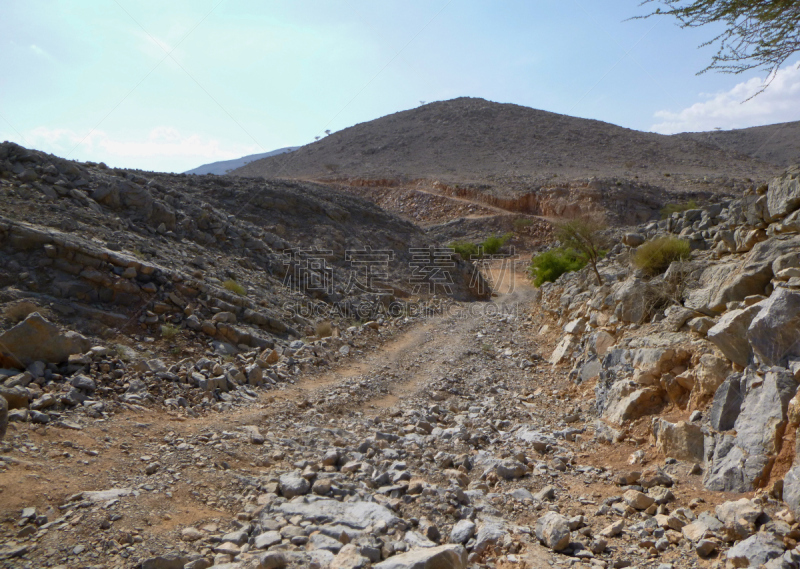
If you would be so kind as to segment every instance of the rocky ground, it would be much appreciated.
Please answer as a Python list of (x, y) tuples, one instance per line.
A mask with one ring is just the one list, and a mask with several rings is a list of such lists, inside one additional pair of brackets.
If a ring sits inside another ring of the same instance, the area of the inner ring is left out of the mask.
[[(587, 268), (534, 290), (520, 265), (490, 298), (465, 278), (453, 297), (409, 295), (414, 272), (399, 268), (385, 279), (398, 284), (392, 294), (352, 298), (374, 300), (365, 319), (337, 316), (334, 301), (351, 298), (345, 290), (319, 295), (309, 286), (296, 290), (274, 275), (283, 244), (325, 243), (325, 233), (341, 232), (342, 247), (390, 242), (396, 228), (404, 243), (436, 243), (420, 229), (361, 200), (349, 201), (324, 186), (268, 182), (269, 203), (249, 207), (256, 182), (124, 172), (106, 173), (101, 165), (76, 165), (4, 144), (2, 197), (10, 213), (0, 226), (3, 286), (1, 400), (7, 403), (7, 432), (0, 448), (0, 567), (189, 568), (362, 568), (729, 567), (800, 567), (800, 467), (794, 464), (800, 401), (797, 388), (800, 291), (800, 177), (796, 168), (743, 196), (614, 233), (618, 241), (599, 265), (603, 283)], [(630, 263), (640, 245), (663, 236), (679, 236), (692, 246), (691, 258), (673, 262), (664, 274), (647, 275)], [(191, 207), (205, 201), (212, 222), (201, 227)], [(304, 315), (276, 309), (289, 301), (317, 308)], [(333, 252), (334, 275), (349, 269)]]

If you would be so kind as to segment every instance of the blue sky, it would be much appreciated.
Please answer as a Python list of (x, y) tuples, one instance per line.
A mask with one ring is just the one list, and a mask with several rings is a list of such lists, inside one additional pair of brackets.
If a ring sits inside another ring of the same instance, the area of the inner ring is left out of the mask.
[(610, 122), (631, 128), (664, 132), (745, 127), (800, 119), (800, 69), (787, 64), (766, 93), (742, 105), (764, 78), (758, 71), (740, 76), (694, 73), (706, 66), (714, 49), (696, 47), (713, 35), (714, 29), (682, 30), (667, 18), (625, 21), (646, 11), (634, 0), (564, 0), (490, 1), (450, 0), (292, 1), (201, 0), (185, 1), (114, 0), (24, 1), (0, 0), (0, 138), (79, 160), (105, 161), (108, 165), (178, 172), (209, 162), (311, 142), (326, 129), (337, 130), (430, 101), (473, 96)]

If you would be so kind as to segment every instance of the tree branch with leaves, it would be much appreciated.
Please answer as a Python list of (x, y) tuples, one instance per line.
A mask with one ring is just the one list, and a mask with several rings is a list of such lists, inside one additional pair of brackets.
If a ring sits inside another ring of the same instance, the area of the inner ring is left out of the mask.
[(675, 17), (682, 28), (696, 28), (709, 25), (722, 24), (725, 30), (700, 46), (718, 44), (718, 51), (708, 66), (698, 73), (714, 70), (727, 73), (739, 74), (752, 69), (766, 69), (770, 74), (767, 84), (789, 57), (800, 50), (800, 0), (644, 0), (641, 5), (657, 2), (665, 6), (639, 18), (665, 15)]
[(581, 254), (591, 266), (597, 278), (598, 284), (602, 284), (603, 280), (597, 267), (597, 263), (605, 254), (604, 246), (608, 243), (603, 231), (606, 227), (605, 223), (598, 218), (585, 216), (555, 223), (555, 235), (564, 248), (574, 250)]

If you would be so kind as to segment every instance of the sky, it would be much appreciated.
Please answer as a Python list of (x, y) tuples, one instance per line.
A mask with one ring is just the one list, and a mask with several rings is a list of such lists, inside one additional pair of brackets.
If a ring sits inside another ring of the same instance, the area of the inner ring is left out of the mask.
[(778, 72), (766, 92), (743, 104), (761, 86), (766, 73), (756, 71), (738, 75), (696, 73), (706, 67), (715, 49), (697, 47), (715, 35), (715, 29), (682, 30), (669, 18), (629, 19), (648, 12), (637, 0), (366, 0), (362, 1), (252, 0), (115, 0), (27, 1), (0, 0), (0, 138), (72, 159), (102, 161), (111, 166), (179, 172), (207, 163), (313, 142), (316, 136), (434, 101), (470, 96), (613, 123), (630, 128), (661, 133), (738, 128), (800, 120), (800, 57), (794, 58)]

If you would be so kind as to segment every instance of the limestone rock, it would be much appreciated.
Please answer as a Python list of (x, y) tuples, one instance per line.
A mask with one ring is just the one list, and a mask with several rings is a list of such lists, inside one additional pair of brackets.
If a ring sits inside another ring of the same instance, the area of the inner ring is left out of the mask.
[(319, 499), (312, 501), (292, 501), (281, 504), (279, 510), (286, 518), (295, 515), (300, 515), (306, 518), (334, 525), (340, 525), (363, 530), (369, 526), (379, 523), (392, 526), (398, 522), (398, 518), (387, 508), (377, 503), (360, 501), (354, 502), (341, 502), (330, 499)]
[(775, 178), (770, 181), (767, 193), (767, 207), (769, 214), (772, 218), (782, 218), (792, 213), (800, 207), (800, 176), (798, 176), (798, 166), (791, 168), (781, 176)]
[(734, 426), (736, 436), (717, 434), (706, 439), (706, 458), (709, 465), (703, 484), (710, 490), (743, 492), (752, 491), (760, 481), (766, 480), (775, 457), (780, 449), (781, 440), (787, 421), (787, 410), (789, 402), (797, 390), (797, 384), (789, 371), (774, 368), (762, 377), (753, 375), (747, 383), (746, 394)]
[(640, 388), (637, 383), (631, 382), (617, 382), (612, 388), (609, 398), (610, 403), (604, 414), (609, 421), (620, 425), (627, 421), (632, 420), (655, 411), (664, 402), (658, 390), (650, 387)]
[(374, 569), (464, 569), (467, 565), (467, 554), (463, 546), (455, 544), (449, 544), (437, 547), (416, 549), (399, 555), (394, 556), (374, 565)]
[(537, 520), (535, 531), (537, 539), (546, 546), (555, 551), (560, 551), (564, 549), (569, 545), (570, 539), (570, 532), (568, 520), (563, 516), (555, 512), (548, 512)]
[(759, 363), (766, 365), (786, 365), (788, 358), (800, 356), (800, 321), (797, 316), (800, 312), (800, 292), (792, 291), (785, 288), (778, 288), (767, 300), (760, 303), (763, 307), (752, 320), (747, 330), (746, 336)]
[(459, 520), (453, 527), (450, 534), (450, 540), (452, 543), (463, 544), (467, 542), (474, 535), (476, 528), (475, 524), (469, 520)]
[(653, 504), (655, 500), (651, 497), (643, 493), (636, 490), (628, 490), (623, 495), (623, 499), (628, 505), (637, 510), (645, 510)]
[(757, 533), (733, 546), (726, 554), (727, 560), (735, 567), (758, 567), (770, 560), (782, 556), (784, 551), (783, 541), (771, 533), (762, 531)]
[(511, 480), (520, 478), (527, 473), (527, 468), (521, 462), (514, 460), (508, 459), (502, 461), (497, 464), (496, 469), (497, 475), (506, 480)]
[(296, 496), (308, 494), (311, 489), (310, 482), (298, 474), (294, 473), (280, 475), (280, 485), (281, 495), (288, 499), (290, 499)]
[(361, 555), (355, 544), (345, 544), (334, 558), (330, 565), (330, 569), (363, 569), (369, 565), (369, 560), (365, 557)]
[(705, 354), (700, 357), (699, 364), (695, 372), (696, 385), (695, 386), (696, 398), (701, 400), (714, 395), (719, 387), (731, 372), (730, 364), (724, 359), (711, 354)]
[(754, 305), (743, 309), (732, 310), (723, 315), (717, 323), (707, 331), (707, 339), (715, 344), (728, 359), (742, 366), (746, 366), (752, 356), (752, 349), (748, 340), (747, 331), (751, 323), (762, 308), (758, 305)]
[(87, 352), (91, 346), (90, 342), (83, 336), (73, 331), (63, 332), (54, 324), (45, 319), (38, 313), (34, 312), (17, 325), (0, 335), (0, 367), (14, 367), (21, 369), (38, 360), (56, 363), (62, 363), (67, 361), (70, 355)]
[(733, 429), (735, 422), (739, 415), (746, 391), (747, 381), (746, 377), (741, 373), (735, 373), (728, 376), (716, 390), (711, 407), (709, 418), (711, 426), (717, 431), (727, 431)]
[(787, 473), (784, 478), (782, 497), (785, 502), (795, 516), (800, 516), (800, 464), (795, 464)]
[(704, 436), (700, 426), (682, 421), (671, 423), (659, 418), (654, 418), (652, 425), (653, 434), (656, 441), (656, 448), (665, 456), (688, 461), (702, 461), (704, 456)]

